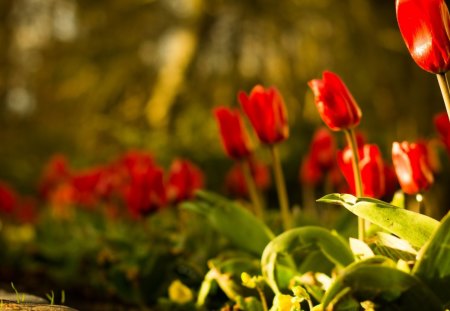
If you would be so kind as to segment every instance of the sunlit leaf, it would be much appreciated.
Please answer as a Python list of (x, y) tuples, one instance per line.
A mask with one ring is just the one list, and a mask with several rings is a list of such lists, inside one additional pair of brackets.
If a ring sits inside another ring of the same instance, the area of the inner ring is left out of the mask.
[(228, 200), (221, 196), (206, 192), (199, 192), (197, 201), (184, 203), (182, 207), (194, 212), (204, 215), (215, 229), (225, 236), (234, 244), (242, 249), (257, 255), (261, 255), (266, 246), (274, 236), (270, 230), (262, 221), (257, 218), (249, 211), (236, 202)]
[(377, 235), (373, 238), (374, 246), (374, 252), (378, 254), (386, 256), (394, 260), (415, 261), (416, 256), (417, 252), (408, 242), (393, 235), (388, 233), (382, 232), (377, 232)]
[(329, 194), (318, 200), (320, 202), (340, 205), (346, 208), (356, 215), (370, 221), (371, 222), (409, 242), (412, 245), (418, 248), (422, 247), (429, 239), (440, 223), (432, 218), (418, 213), (407, 210), (376, 199), (368, 198), (357, 198), (348, 194)]
[(349, 243), (350, 241), (350, 246), (353, 253), (357, 258), (364, 259), (369, 258), (374, 256), (374, 254), (372, 250), (367, 244), (362, 241), (358, 239), (350, 238)]
[(357, 262), (347, 267), (342, 273), (334, 282), (326, 293), (322, 301), (323, 308), (326, 309), (329, 305), (333, 305), (333, 310), (340, 310), (339, 305), (345, 299), (351, 298), (360, 302), (367, 301), (371, 301), (377, 306), (377, 310), (442, 310), (439, 300), (428, 287), (417, 278), (396, 268), (393, 261), (385, 257), (378, 256), (359, 262)]
[(420, 257), (413, 270), (413, 274), (415, 275), (425, 282), (444, 303), (448, 308), (450, 305), (450, 212), (444, 218), (440, 226), (424, 249)]
[(323, 228), (317, 227), (302, 227), (289, 230), (278, 236), (268, 244), (263, 253), (261, 262), (263, 275), (274, 292), (279, 293), (279, 288), (276, 268), (279, 260), (284, 260), (285, 263), (289, 265), (294, 272), (297, 266), (293, 261), (293, 253), (299, 250), (303, 252), (310, 253), (320, 250), (327, 259), (337, 266), (344, 267), (354, 261), (353, 255), (348, 245), (337, 235)]

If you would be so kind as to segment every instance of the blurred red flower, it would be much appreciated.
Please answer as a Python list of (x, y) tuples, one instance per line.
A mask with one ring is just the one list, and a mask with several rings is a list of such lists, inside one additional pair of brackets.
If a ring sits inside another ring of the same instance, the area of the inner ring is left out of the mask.
[(132, 216), (136, 217), (150, 213), (166, 205), (167, 200), (163, 177), (164, 177), (164, 170), (155, 164), (151, 156), (147, 153), (139, 151), (131, 151), (124, 155), (119, 161), (119, 165), (123, 165), (125, 171), (123, 183), (119, 187), (128, 210)]
[(310, 156), (315, 163), (317, 163), (318, 167), (323, 170), (328, 170), (335, 164), (336, 158), (336, 150), (337, 152), (336, 142), (334, 137), (329, 130), (324, 127), (318, 129), (315, 133), (311, 142), (309, 152)]
[(249, 119), (260, 141), (267, 144), (273, 144), (285, 140), (289, 135), (289, 130), (287, 117), (287, 113), (284, 101), (278, 90), (274, 87), (272, 87), (265, 89), (260, 85), (256, 85), (249, 95), (242, 91), (238, 93), (238, 98), (245, 113)]
[(323, 178), (324, 172), (317, 163), (318, 162), (314, 161), (314, 158), (309, 155), (307, 155), (303, 158), (302, 162), (299, 175), (300, 182), (303, 184), (314, 186), (318, 185)]
[(449, 118), (446, 112), (441, 112), (434, 117), (434, 124), (440, 136), (441, 141), (442, 141), (446, 148), (448, 154), (450, 155), (450, 123)]
[(184, 159), (175, 159), (172, 163), (169, 170), (168, 175), (168, 179), (166, 185), (166, 189), (168, 201), (172, 203), (177, 203), (193, 198), (196, 190), (198, 190), (202, 188), (204, 184), (204, 177), (202, 172), (199, 168), (189, 161)]
[(315, 79), (308, 82), (309, 86), (313, 92), (315, 97), (315, 103), (322, 119), (331, 130), (337, 131), (352, 128), (359, 124), (362, 114), (360, 109), (353, 97), (339, 76), (329, 71), (324, 71), (322, 79)]
[(315, 186), (322, 180), (324, 175), (336, 165), (336, 150), (337, 152), (336, 143), (334, 137), (327, 128), (321, 127), (315, 132), (310, 145), (308, 153), (303, 159), (299, 175), (301, 183), (303, 183)]
[[(228, 172), (226, 175), (225, 184), (227, 192), (238, 197), (242, 197), (247, 198), (249, 194), (243, 171), (241, 163), (236, 163)], [(250, 159), (250, 167), (251, 173), (254, 179), (256, 187), (261, 191), (266, 190), (270, 185), (270, 175), (269, 168), (265, 164), (260, 162), (255, 159)]]
[(436, 74), (447, 72), (450, 68), (450, 15), (445, 0), (396, 0), (396, 12), (399, 28), (408, 49), (412, 57), (419, 67), (427, 71)]
[(251, 152), (250, 142), (241, 117), (239, 110), (223, 107), (214, 108), (214, 114), (220, 130), (222, 144), (228, 156), (235, 159), (241, 159), (249, 156)]
[[(373, 144), (367, 144), (362, 147), (358, 148), (359, 157), (360, 159), (359, 164), (361, 172), (363, 196), (366, 196), (376, 198), (381, 198), (385, 192), (385, 186), (384, 165), (379, 147)], [(343, 151), (338, 151), (337, 157), (339, 166), (353, 194), (355, 193), (355, 189), (354, 174), (352, 166), (352, 152), (350, 148), (346, 147)]]
[(44, 200), (49, 199), (50, 193), (54, 191), (57, 186), (62, 183), (67, 181), (71, 176), (71, 172), (66, 159), (64, 155), (56, 154), (49, 161), (46, 165), (43, 172), (38, 185), (38, 190), (40, 197), (44, 199)]
[(9, 214), (13, 212), (18, 203), (18, 196), (14, 190), (6, 183), (0, 181), (0, 212)]
[(99, 203), (100, 199), (100, 195), (98, 187), (103, 173), (103, 168), (99, 167), (100, 168), (93, 168), (78, 172), (73, 173), (72, 177), (70, 179), (70, 185), (73, 189), (73, 203), (76, 205), (86, 207), (94, 207)]
[(401, 143), (395, 142), (394, 141), (392, 149), (392, 158), (396, 173), (401, 187), (404, 192), (408, 194), (415, 194), (428, 189), (433, 184), (434, 179), (428, 156), (427, 146), (423, 142), (410, 143), (405, 141)]
[(37, 206), (37, 204), (35, 200), (31, 197), (26, 197), (21, 199), (15, 211), (15, 213), (14, 217), (21, 223), (35, 223), (38, 217)]

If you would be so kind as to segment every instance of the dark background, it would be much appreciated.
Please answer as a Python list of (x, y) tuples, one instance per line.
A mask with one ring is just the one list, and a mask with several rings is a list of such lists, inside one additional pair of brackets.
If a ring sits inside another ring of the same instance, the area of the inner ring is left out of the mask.
[[(127, 149), (143, 149), (152, 152), (160, 164), (167, 167), (175, 156), (186, 156), (206, 171), (209, 189), (221, 189), (224, 173), (233, 163), (223, 155), (211, 109), (218, 105), (237, 106), (236, 95), (239, 90), (249, 91), (257, 83), (277, 86), (285, 98), (289, 113), (290, 138), (280, 146), (288, 182), (291, 188), (296, 187), (298, 167), (314, 130), (322, 124), (306, 82), (319, 77), (324, 69), (334, 71), (342, 77), (362, 109), (363, 117), (359, 129), (364, 132), (370, 142), (377, 143), (389, 162), (392, 141), (436, 137), (432, 119), (434, 114), (444, 109), (436, 78), (415, 65), (407, 51), (397, 27), (394, 1), (368, 0), (254, 0), (250, 1), (232, 0), (1, 0), (0, 8), (0, 180), (5, 180), (24, 193), (33, 192), (44, 163), (55, 153), (65, 154), (74, 168), (82, 168), (108, 162)], [(267, 154), (261, 149), (257, 152), (264, 158)]]

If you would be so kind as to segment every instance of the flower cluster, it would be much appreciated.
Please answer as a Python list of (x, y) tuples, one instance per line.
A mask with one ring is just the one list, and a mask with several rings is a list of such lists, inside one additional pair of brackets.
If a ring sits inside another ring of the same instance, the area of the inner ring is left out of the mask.
[(47, 202), (58, 212), (64, 214), (68, 206), (78, 206), (88, 208), (94, 208), (98, 206), (104, 206), (111, 213), (117, 213), (122, 205), (134, 217), (150, 213), (171, 204), (175, 204), (193, 197), (195, 191), (203, 187), (204, 179), (201, 170), (189, 161), (184, 159), (175, 159), (167, 173), (158, 165), (149, 153), (138, 151), (130, 151), (109, 164), (80, 171), (76, 171), (69, 167), (65, 158), (60, 155), (55, 156), (48, 164), (39, 183), (39, 191), (42, 199)]
[(0, 182), (0, 213), (1, 217), (7, 218), (11, 221), (17, 221), (21, 223), (32, 223), (36, 221), (37, 217), (37, 206), (36, 202), (33, 198), (29, 197), (21, 197), (11, 186), (4, 182)]

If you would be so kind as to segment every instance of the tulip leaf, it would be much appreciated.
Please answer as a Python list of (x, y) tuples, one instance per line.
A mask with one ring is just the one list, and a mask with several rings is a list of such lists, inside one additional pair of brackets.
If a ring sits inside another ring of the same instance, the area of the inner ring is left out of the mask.
[(385, 257), (377, 256), (350, 265), (343, 271), (326, 292), (322, 301), (323, 310), (329, 310), (326, 308), (332, 306), (332, 310), (340, 310), (339, 304), (350, 297), (357, 301), (366, 303), (370, 301), (376, 306), (376, 310), (443, 310), (439, 300), (430, 289), (416, 277), (395, 268), (395, 262)]
[(430, 238), (439, 225), (439, 222), (432, 218), (415, 212), (410, 211), (376, 199), (368, 198), (357, 198), (348, 194), (329, 194), (318, 200), (318, 202), (341, 205), (356, 215), (369, 221), (409, 242), (413, 246), (419, 248), (423, 246)]
[(415, 275), (425, 282), (444, 303), (448, 307), (450, 307), (450, 211), (443, 219), (440, 226), (425, 247), (413, 270), (413, 274)]
[[(318, 250), (322, 252), (326, 259), (338, 266), (344, 267), (353, 262), (354, 258), (352, 253), (349, 247), (342, 238), (326, 229), (320, 227), (308, 226), (299, 228), (292, 229), (281, 234), (271, 241), (264, 250), (261, 261), (263, 275), (266, 279), (268, 284), (276, 294), (280, 293), (277, 274), (278, 272), (277, 267), (280, 262), (284, 262), (286, 266), (290, 267), (291, 271), (298, 271), (296, 264), (294, 262), (293, 256), (294, 252), (300, 251), (304, 253), (314, 254)], [(295, 276), (294, 273), (291, 277)]]
[(247, 251), (260, 256), (266, 246), (274, 236), (270, 229), (260, 220), (253, 215), (250, 211), (246, 209), (236, 202), (228, 200), (221, 196), (209, 192), (199, 191), (197, 194), (197, 201), (183, 203), (182, 207), (188, 210), (204, 215), (212, 226), (219, 232), (225, 236), (235, 245), (243, 250)]

